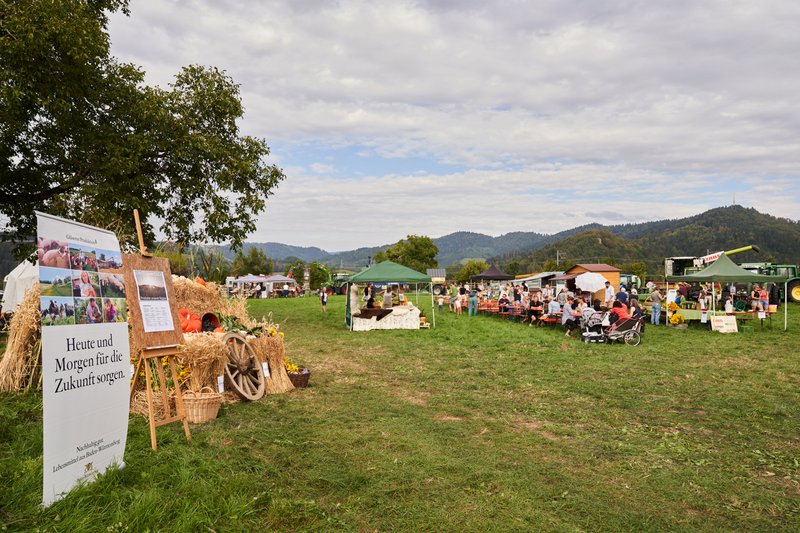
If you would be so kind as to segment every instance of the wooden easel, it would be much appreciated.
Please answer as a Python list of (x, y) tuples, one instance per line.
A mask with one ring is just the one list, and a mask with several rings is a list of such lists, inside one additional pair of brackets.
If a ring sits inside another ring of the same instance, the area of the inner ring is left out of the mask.
[[(135, 390), (136, 380), (143, 364), (145, 370), (146, 388), (151, 444), (153, 450), (157, 451), (156, 427), (179, 421), (182, 422), (187, 442), (191, 441), (191, 437), (180, 388), (178, 384), (178, 374), (175, 361), (178, 346), (168, 346), (157, 348), (143, 348), (135, 369), (134, 378), (131, 384), (130, 399), (132, 400)], [(151, 359), (156, 359), (155, 364), (159, 378), (159, 387), (163, 391), (161, 395), (163, 409), (165, 414), (172, 415), (166, 392), (167, 388), (167, 379), (160, 360), (163, 356), (167, 358), (172, 380), (175, 385), (175, 414), (159, 420), (156, 419), (153, 404), (153, 379)]]
[[(177, 366), (175, 360), (179, 347), (183, 342), (183, 335), (179, 328), (180, 323), (173, 305), (170, 305), (176, 330), (172, 331), (145, 333), (142, 319), (131, 320), (134, 349), (141, 348), (141, 353), (135, 369), (130, 391), (130, 397), (132, 401), (135, 390), (136, 381), (143, 364), (145, 371), (147, 404), (152, 450), (157, 451), (156, 428), (174, 422), (182, 422), (187, 442), (191, 440), (190, 432), (178, 379)], [(126, 295), (130, 316), (136, 316), (140, 313), (138, 291), (132, 269), (164, 271), (169, 302), (174, 302), (174, 289), (171, 282), (168, 260), (161, 258), (154, 258), (147, 250), (144, 244), (138, 210), (133, 210), (140, 247), (140, 256), (125, 254), (123, 261), (126, 286)], [(156, 419), (153, 403), (153, 379), (152, 362), (154, 358), (160, 387), (165, 418)], [(167, 396), (167, 379), (160, 358), (167, 358), (172, 381), (175, 386), (175, 415), (172, 414)]]

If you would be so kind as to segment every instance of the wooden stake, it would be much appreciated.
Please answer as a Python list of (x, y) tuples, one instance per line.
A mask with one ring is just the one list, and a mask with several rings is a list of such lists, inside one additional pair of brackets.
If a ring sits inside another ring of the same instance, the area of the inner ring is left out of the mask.
[(144, 257), (152, 257), (152, 253), (148, 252), (146, 247), (144, 243), (139, 214), (138, 209), (134, 209), (133, 212), (134, 212), (135, 224), (139, 243), (140, 249), (140, 254)]

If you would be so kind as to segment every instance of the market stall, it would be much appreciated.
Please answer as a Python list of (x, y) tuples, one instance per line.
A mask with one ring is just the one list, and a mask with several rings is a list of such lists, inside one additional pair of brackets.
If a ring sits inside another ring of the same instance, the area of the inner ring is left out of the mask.
[(433, 304), (433, 294), (431, 277), (399, 264), (389, 261), (383, 261), (349, 278), (348, 283), (345, 319), (346, 324), (351, 331), (365, 331), (379, 329), (420, 329), (420, 319), (421, 311), (409, 301), (404, 305), (394, 305), (389, 309), (374, 310), (360, 308), (358, 284), (377, 283), (389, 284), (394, 283), (421, 284), (431, 286), (431, 299), (432, 323), (435, 328), (435, 308)]
[[(716, 312), (716, 283), (745, 282), (751, 283), (760, 282), (784, 283), (786, 285), (787, 279), (783, 277), (757, 274), (742, 268), (735, 264), (724, 252), (715, 262), (703, 270), (682, 276), (670, 276), (666, 277), (667, 285), (667, 291), (669, 291), (669, 283), (681, 282), (710, 283), (712, 288), (712, 308), (710, 312), (713, 316)], [(787, 299), (784, 303), (784, 330), (788, 329), (788, 318), (787, 314), (788, 298), (788, 293), (785, 289), (784, 293)]]
[(490, 281), (505, 281), (514, 280), (515, 277), (502, 272), (496, 266), (492, 265), (488, 269), (481, 273), (470, 277), (470, 281)]

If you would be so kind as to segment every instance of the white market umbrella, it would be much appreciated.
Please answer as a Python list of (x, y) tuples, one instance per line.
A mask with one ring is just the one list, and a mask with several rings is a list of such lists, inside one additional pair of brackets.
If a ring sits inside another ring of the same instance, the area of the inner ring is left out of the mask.
[(579, 275), (575, 279), (575, 286), (583, 291), (593, 293), (602, 289), (605, 288), (605, 283), (608, 281), (605, 277), (598, 273), (592, 272), (586, 272)]

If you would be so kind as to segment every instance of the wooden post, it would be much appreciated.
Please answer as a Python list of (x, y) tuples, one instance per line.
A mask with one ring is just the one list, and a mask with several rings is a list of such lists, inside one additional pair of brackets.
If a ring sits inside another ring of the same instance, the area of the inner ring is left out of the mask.
[(143, 236), (141, 228), (140, 219), (138, 209), (133, 209), (134, 214), (135, 224), (138, 238), (140, 250), (140, 254), (144, 257), (152, 257), (152, 253), (148, 252), (146, 247), (144, 243)]

